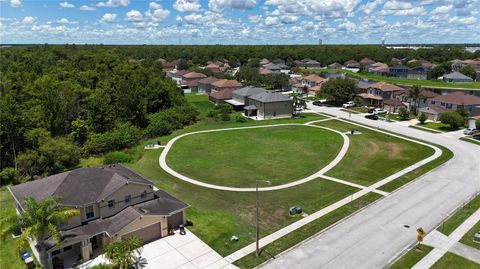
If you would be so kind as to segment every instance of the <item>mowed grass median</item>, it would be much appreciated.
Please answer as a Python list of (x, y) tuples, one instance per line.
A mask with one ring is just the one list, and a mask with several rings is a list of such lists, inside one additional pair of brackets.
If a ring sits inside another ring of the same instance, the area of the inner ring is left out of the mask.
[(324, 129), (308, 126), (275, 126), (269, 127), (212, 132), (189, 135), (181, 138), (174, 143), (167, 156), (167, 164), (173, 169), (182, 174), (201, 181), (217, 185), (237, 187), (255, 187), (255, 180), (267, 179), (271, 181), (274, 186), (298, 180), (313, 174), (328, 164), (336, 157), (343, 145), (343, 139), (340, 134)]
[(388, 134), (382, 133), (338, 120), (327, 121), (316, 123), (316, 125), (328, 127), (340, 131), (345, 132), (355, 129), (361, 133), (357, 135), (349, 135), (350, 141), (350, 147), (345, 156), (338, 165), (326, 173), (326, 175), (368, 186), (418, 162), (432, 155), (434, 151), (432, 148), (399, 138)]

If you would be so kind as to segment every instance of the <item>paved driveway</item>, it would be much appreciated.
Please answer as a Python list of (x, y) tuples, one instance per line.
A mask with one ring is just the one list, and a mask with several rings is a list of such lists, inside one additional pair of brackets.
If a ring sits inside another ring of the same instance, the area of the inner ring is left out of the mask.
[[(228, 269), (236, 267), (223, 260), (221, 256), (212, 249), (191, 232), (187, 230), (187, 235), (180, 235), (178, 232), (174, 235), (159, 239), (148, 244), (144, 245), (141, 256), (145, 259), (147, 263), (144, 269), (213, 269), (224, 268)], [(108, 262), (102, 255), (82, 265), (80, 269), (88, 268), (94, 265)]]
[[(400, 124), (369, 120), (360, 115), (352, 115), (351, 120), (371, 126), (380, 128), (445, 146), (454, 152), (455, 156), (444, 165), (426, 174), (420, 179), (409, 184), (327, 231), (316, 236), (265, 264), (265, 268), (369, 268), (383, 268), (410, 245), (416, 241), (416, 227), (423, 227), (427, 232), (433, 229), (451, 212), (475, 194), (480, 191), (480, 147), (457, 139), (456, 134), (433, 134), (407, 127)], [(349, 118), (348, 113), (336, 109), (310, 106), (312, 110), (323, 112), (342, 117)], [(403, 226), (408, 224), (410, 228)]]

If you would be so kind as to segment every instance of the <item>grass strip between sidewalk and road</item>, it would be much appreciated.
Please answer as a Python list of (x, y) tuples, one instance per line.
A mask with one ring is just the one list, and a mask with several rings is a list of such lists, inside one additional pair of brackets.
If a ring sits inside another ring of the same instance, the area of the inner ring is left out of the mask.
[(478, 140), (477, 140), (470, 138), (466, 137), (463, 137), (459, 138), (460, 140), (465, 141), (470, 143), (475, 144), (480, 146), (480, 141)]
[(437, 228), (438, 231), (448, 236), (468, 218), (476, 211), (480, 208), (480, 195), (478, 195), (471, 200), (462, 207), (460, 208)]
[(433, 129), (425, 127), (420, 127), (415, 125), (411, 125), (408, 127), (415, 129), (424, 131), (436, 134), (440, 134), (444, 132)]
[(260, 256), (257, 258), (254, 252), (233, 263), (240, 268), (252, 268), (264, 262), (290, 248), (315, 235), (325, 229), (342, 220), (384, 196), (371, 192), (337, 209), (314, 221), (292, 232), (262, 248), (263, 250)]
[(392, 264), (387, 268), (391, 269), (404, 269), (411, 268), (428, 254), (433, 248), (429, 246), (421, 244), (417, 245), (411, 249), (398, 259)]

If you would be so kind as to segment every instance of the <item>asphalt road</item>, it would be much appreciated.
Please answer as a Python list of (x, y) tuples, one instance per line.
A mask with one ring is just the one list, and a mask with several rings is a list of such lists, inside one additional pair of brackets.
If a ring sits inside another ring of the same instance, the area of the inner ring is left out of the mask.
[[(458, 140), (458, 134), (433, 134), (393, 123), (365, 119), (362, 115), (352, 114), (349, 120), (438, 144), (446, 147), (453, 151), (455, 155), (450, 161), (403, 188), (393, 193), (350, 218), (343, 221), (329, 230), (314, 237), (286, 252), (261, 267), (268, 268), (369, 268), (384, 268), (404, 250), (416, 241), (416, 227), (423, 227), (427, 232), (433, 230), (450, 213), (470, 198), (476, 193), (480, 191), (480, 147), (470, 143)], [(348, 113), (332, 108), (308, 106), (313, 110), (338, 116), (349, 119)], [(404, 225), (411, 226), (407, 229)]]

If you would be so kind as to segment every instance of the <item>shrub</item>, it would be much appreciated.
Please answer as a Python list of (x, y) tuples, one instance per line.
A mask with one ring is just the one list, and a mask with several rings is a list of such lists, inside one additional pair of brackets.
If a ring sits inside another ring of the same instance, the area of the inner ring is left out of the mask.
[(247, 122), (247, 118), (246, 118), (241, 115), (237, 114), (235, 117), (235, 121), (238, 122), (242, 123)]
[(408, 120), (409, 118), (409, 112), (403, 107), (401, 107), (398, 111), (399, 116), (400, 120)]
[(212, 110), (209, 112), (207, 116), (212, 118), (217, 121), (221, 120), (224, 121), (230, 121), (230, 113), (232, 113), (232, 108), (231, 106), (226, 104), (222, 104), (217, 106)]
[(167, 109), (160, 112), (155, 113), (149, 116), (149, 124), (146, 131), (148, 137), (154, 137), (166, 135), (170, 134), (173, 130), (182, 128), (195, 122), (196, 122), (197, 118), (198, 112), (191, 107), (187, 106), (182, 106), (184, 107), (179, 107)]
[(119, 151), (115, 151), (107, 154), (106, 154), (103, 162), (105, 163), (103, 164), (125, 163), (128, 163), (134, 160), (134, 157), (131, 155), (127, 153)]
[(457, 129), (464, 124), (464, 120), (462, 116), (458, 113), (456, 112), (446, 112), (440, 115), (440, 121), (445, 124), (448, 124), (452, 130), (456, 130)]
[(480, 120), (476, 120), (475, 125), (476, 125), (476, 129), (479, 130), (480, 130)]
[(5, 185), (18, 183), (20, 180), (20, 173), (15, 168), (11, 167), (7, 167), (0, 171), (0, 186)]
[(424, 113), (423, 112), (419, 115), (418, 119), (422, 125), (423, 124), (424, 124), (428, 118), (428, 116)]

